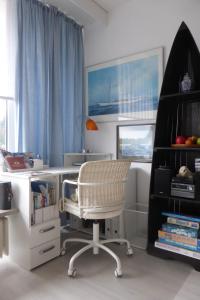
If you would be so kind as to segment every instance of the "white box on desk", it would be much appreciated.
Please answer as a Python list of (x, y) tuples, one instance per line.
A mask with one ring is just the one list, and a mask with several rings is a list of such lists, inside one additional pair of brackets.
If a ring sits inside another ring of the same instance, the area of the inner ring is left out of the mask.
[(42, 169), (43, 169), (43, 160), (41, 159), (33, 159), (34, 165), (33, 163), (33, 168), (31, 168), (35, 170)]

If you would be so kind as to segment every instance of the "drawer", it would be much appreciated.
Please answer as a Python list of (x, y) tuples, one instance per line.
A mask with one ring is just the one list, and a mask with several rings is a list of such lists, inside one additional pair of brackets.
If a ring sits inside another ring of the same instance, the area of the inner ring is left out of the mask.
[(31, 269), (32, 269), (54, 258), (60, 255), (60, 239), (56, 239), (54, 240), (50, 241), (39, 246), (31, 249)]
[(30, 248), (33, 248), (43, 243), (50, 241), (54, 239), (60, 238), (60, 219), (58, 218), (41, 224), (32, 226), (31, 229), (30, 244)]

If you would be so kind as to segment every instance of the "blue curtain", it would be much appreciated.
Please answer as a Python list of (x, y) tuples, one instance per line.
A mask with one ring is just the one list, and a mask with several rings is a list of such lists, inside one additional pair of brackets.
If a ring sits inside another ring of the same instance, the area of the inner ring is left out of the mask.
[(82, 149), (83, 137), (83, 118), (84, 114), (83, 95), (83, 71), (84, 61), (82, 33), (82, 28), (76, 23), (57, 10), (55, 7), (48, 7), (35, 0), (17, 0), (18, 18), (18, 44), (16, 84), (17, 122), (18, 151), (30, 151), (40, 155), (46, 163), (52, 166), (63, 166), (63, 153), (68, 152), (78, 152)]

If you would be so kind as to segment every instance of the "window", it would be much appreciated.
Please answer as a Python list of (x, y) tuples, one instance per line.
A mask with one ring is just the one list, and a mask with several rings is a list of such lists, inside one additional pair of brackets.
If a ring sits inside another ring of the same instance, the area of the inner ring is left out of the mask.
[(13, 120), (9, 121), (9, 115), (11, 115), (10, 109), (14, 110), (13, 109), (14, 105), (14, 77), (15, 73), (16, 47), (16, 34), (15, 30), (17, 30), (14, 23), (16, 20), (16, 7), (14, 7), (15, 1), (9, 0), (0, 0), (0, 63), (1, 61), (0, 68), (0, 148), (8, 148), (9, 139), (13, 141), (13, 137), (9, 136), (9, 133), (14, 136)]
[(3, 99), (0, 99), (0, 108), (1, 106), (0, 113), (0, 148), (6, 149), (7, 147), (6, 133), (7, 131), (7, 101)]

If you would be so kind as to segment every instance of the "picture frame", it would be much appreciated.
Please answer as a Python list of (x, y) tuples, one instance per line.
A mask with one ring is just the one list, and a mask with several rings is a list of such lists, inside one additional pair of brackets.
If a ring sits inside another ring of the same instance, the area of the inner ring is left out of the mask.
[(117, 159), (128, 159), (133, 161), (142, 162), (151, 162), (153, 154), (153, 149), (155, 134), (155, 123), (137, 123), (139, 124), (123, 125), (118, 125), (117, 128), (117, 156), (116, 154)]
[(86, 68), (86, 112), (88, 116), (92, 118), (97, 122), (121, 121), (130, 120), (155, 120), (156, 116), (163, 73), (163, 48), (162, 47), (136, 54), (88, 67)]

